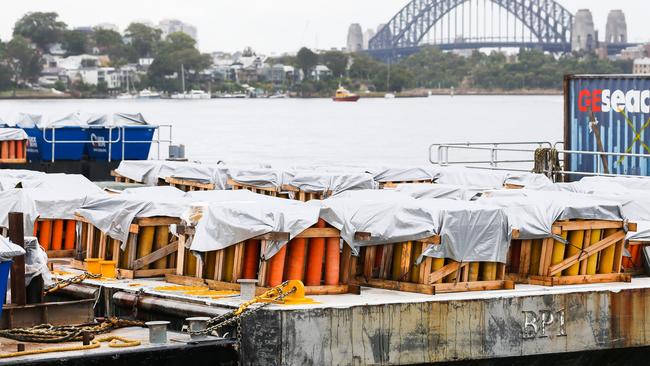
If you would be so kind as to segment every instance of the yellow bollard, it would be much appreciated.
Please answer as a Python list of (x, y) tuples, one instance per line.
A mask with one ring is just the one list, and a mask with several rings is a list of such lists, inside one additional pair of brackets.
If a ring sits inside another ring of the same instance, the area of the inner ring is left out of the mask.
[[(564, 259), (565, 248), (566, 246), (565, 244), (556, 240), (554, 242), (553, 248), (551, 265), (554, 265), (559, 263), (563, 261)], [(561, 233), (561, 237), (566, 240), (568, 235), (568, 231), (564, 231)], [(560, 277), (562, 273), (558, 273), (554, 275), (556, 276), (554, 277)]]
[[(444, 267), (445, 263), (445, 259), (443, 257), (442, 259), (438, 258), (432, 258), (432, 272), (435, 272), (439, 270)], [(442, 283), (443, 280), (442, 279), (436, 282), (437, 283)]]
[[(587, 263), (587, 269), (586, 274), (591, 275), (596, 274), (597, 270), (598, 260), (599, 254), (594, 254), (588, 258)], [(593, 245), (601, 240), (602, 234), (602, 230), (591, 230), (590, 241), (589, 245)]]
[(530, 264), (530, 272), (528, 273), (535, 274), (539, 274), (539, 267), (542, 254), (543, 239), (536, 239), (532, 241), (531, 245)]
[[(565, 259), (577, 254), (582, 250), (585, 230), (577, 230), (575, 231), (571, 231), (568, 236), (569, 242), (566, 249), (565, 254)], [(580, 264), (576, 263), (563, 271), (563, 275), (568, 276), (575, 276), (579, 274), (579, 270)]]
[(480, 269), (480, 263), (478, 262), (473, 262), (468, 265), (469, 267), (468, 281), (473, 282), (478, 281), (479, 277)]
[(100, 259), (98, 258), (87, 258), (86, 260), (85, 258), (86, 267), (86, 271), (92, 274), (101, 274), (101, 268)]
[[(599, 274), (609, 274), (613, 272), (615, 248), (615, 244), (601, 251), (600, 261), (598, 271)], [(605, 229), (603, 238), (606, 238), (616, 233), (617, 229)]]
[[(155, 226), (155, 240), (153, 250), (154, 251), (161, 249), (168, 245), (169, 241), (169, 226)], [(167, 258), (165, 257), (154, 262), (151, 266), (155, 269), (163, 269), (168, 268)]]
[(482, 262), (481, 264), (480, 262), (481, 272), (481, 280), (484, 281), (491, 281), (496, 280), (496, 276), (497, 264), (493, 262)]
[(103, 261), (99, 261), (100, 267), (100, 271), (103, 278), (115, 278), (116, 276), (116, 262), (111, 260), (112, 261), (101, 260)]
[[(145, 227), (141, 227), (138, 236), (138, 241), (136, 253), (137, 253), (136, 258), (138, 259), (150, 254), (151, 254), (153, 248), (153, 244), (155, 231), (155, 226), (147, 226)], [(151, 268), (148, 264), (140, 269), (145, 270)]]

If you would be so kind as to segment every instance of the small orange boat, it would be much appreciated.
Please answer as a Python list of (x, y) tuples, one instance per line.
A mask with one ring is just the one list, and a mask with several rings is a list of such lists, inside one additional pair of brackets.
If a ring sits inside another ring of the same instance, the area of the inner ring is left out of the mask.
[(359, 100), (360, 96), (356, 94), (352, 93), (351, 93), (346, 89), (340, 86), (339, 86), (334, 97), (333, 98), (334, 101), (343, 102), (355, 102)]

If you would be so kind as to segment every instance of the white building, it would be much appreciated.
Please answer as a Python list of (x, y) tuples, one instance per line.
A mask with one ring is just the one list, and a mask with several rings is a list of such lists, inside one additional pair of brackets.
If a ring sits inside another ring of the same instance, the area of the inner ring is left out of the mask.
[(159, 22), (158, 27), (162, 32), (163, 39), (167, 37), (168, 35), (173, 33), (180, 32), (184, 33), (188, 35), (198, 42), (198, 35), (197, 28), (194, 26), (176, 19), (164, 19)]
[(650, 75), (650, 58), (647, 57), (634, 60), (633, 68), (633, 72), (634, 74), (645, 75)]

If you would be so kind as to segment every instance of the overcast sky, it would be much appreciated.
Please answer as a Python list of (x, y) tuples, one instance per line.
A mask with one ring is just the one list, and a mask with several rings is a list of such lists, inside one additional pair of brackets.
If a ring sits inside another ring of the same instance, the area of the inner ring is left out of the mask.
[[(6, 40), (10, 38), (15, 21), (28, 11), (56, 11), (69, 26), (89, 26), (105, 22), (117, 24), (122, 30), (134, 19), (149, 19), (155, 23), (164, 18), (176, 18), (198, 27), (199, 45), (202, 51), (236, 51), (248, 46), (262, 52), (294, 52), (302, 46), (322, 48), (345, 47), (348, 24), (360, 22), (363, 28), (376, 28), (377, 24), (387, 22), (409, 0), (179, 0), (113, 0), (101, 2), (91, 0), (3, 0), (0, 12), (0, 39)], [(623, 9), (627, 16), (628, 28), (630, 40), (637, 42), (650, 40), (650, 26), (647, 19), (650, 9), (650, 2), (642, 0), (558, 0), (574, 14), (577, 9), (588, 8), (592, 10), (596, 26), (601, 32), (603, 39), (607, 15), (612, 8)]]

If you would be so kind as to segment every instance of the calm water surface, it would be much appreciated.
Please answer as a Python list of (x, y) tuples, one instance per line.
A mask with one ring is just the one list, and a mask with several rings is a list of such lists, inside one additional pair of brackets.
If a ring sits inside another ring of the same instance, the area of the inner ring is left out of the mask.
[(142, 113), (151, 123), (172, 124), (174, 142), (186, 144), (186, 155), (192, 159), (207, 161), (223, 160), (229, 163), (264, 163), (298, 165), (323, 164), (368, 165), (418, 165), (428, 163), (428, 146), (435, 142), (532, 141), (558, 141), (562, 139), (563, 113), (561, 96), (435, 96), (428, 98), (398, 99), (362, 99), (357, 103), (335, 103), (328, 99), (266, 99), (189, 101), (159, 100), (40, 100), (0, 101), (0, 117), (12, 116), (20, 112), (43, 114), (54, 117), (60, 117), (72, 112), (105, 113), (115, 112)]

